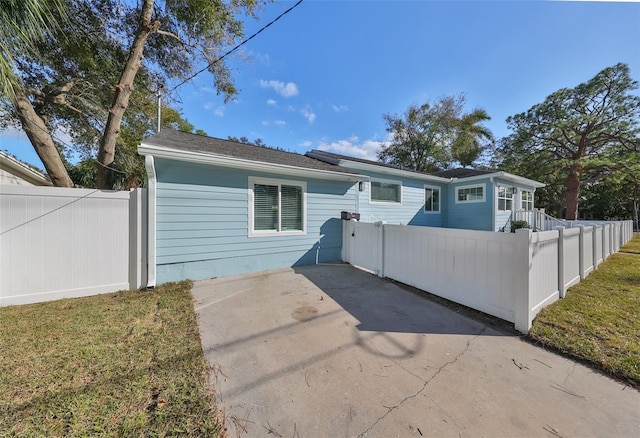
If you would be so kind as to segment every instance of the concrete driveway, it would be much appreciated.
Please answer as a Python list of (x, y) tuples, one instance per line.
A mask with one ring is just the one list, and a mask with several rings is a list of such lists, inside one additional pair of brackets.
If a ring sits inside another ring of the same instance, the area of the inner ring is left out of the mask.
[(511, 332), (493, 328), (386, 281), (346, 265), (322, 265), (195, 282), (193, 290), (205, 355), (216, 371), (214, 381), (220, 405), (225, 411), (231, 436), (264, 437), (554, 437), (640, 437), (640, 393), (572, 361), (530, 345)]

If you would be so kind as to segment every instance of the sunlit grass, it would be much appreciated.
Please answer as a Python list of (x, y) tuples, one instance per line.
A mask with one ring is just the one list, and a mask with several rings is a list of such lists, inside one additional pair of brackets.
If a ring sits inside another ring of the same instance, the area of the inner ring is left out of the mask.
[(640, 237), (636, 234), (635, 238), (621, 249), (620, 253), (611, 256), (582, 282), (570, 288), (565, 298), (542, 310), (533, 323), (533, 327), (529, 334), (531, 339), (578, 358), (588, 361), (598, 368), (610, 374), (627, 381), (636, 386), (640, 386), (640, 255), (627, 253), (640, 250)]
[(207, 366), (203, 355), (188, 282), (162, 285), (153, 291), (133, 291), (31, 305), (0, 308), (0, 436), (18, 435), (23, 436), (218, 436), (220, 428), (214, 401), (207, 379)]

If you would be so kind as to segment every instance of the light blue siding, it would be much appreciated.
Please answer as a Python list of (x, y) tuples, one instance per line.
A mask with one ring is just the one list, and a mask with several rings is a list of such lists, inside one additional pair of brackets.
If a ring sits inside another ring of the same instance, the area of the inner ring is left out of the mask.
[[(168, 160), (157, 158), (156, 163), (157, 183), (157, 236), (156, 240), (157, 276), (159, 283), (190, 278), (194, 280), (324, 262), (339, 261), (341, 253), (341, 230), (340, 211), (345, 210), (354, 211), (357, 186), (353, 183), (293, 177)], [(249, 224), (248, 187), (248, 176), (307, 182), (307, 231), (305, 235), (292, 236), (248, 237)]]
[[(494, 196), (493, 185), (489, 178), (484, 178), (467, 182), (463, 180), (452, 184), (448, 187), (447, 206), (447, 228), (453, 228), (490, 231), (494, 229), (493, 220)], [(457, 188), (467, 186), (475, 186), (483, 184), (485, 193), (485, 200), (481, 202), (456, 203)]]
[(391, 224), (415, 225), (439, 227), (443, 225), (442, 212), (445, 193), (442, 186), (436, 183), (425, 183), (430, 186), (441, 188), (441, 213), (425, 213), (424, 208), (425, 200), (424, 181), (410, 178), (403, 178), (372, 172), (357, 171), (360, 173), (365, 174), (376, 180), (397, 181), (402, 184), (401, 204), (374, 202), (370, 201), (371, 182), (363, 183), (363, 190), (358, 192), (358, 211), (361, 215), (361, 221), (368, 222), (384, 221)]

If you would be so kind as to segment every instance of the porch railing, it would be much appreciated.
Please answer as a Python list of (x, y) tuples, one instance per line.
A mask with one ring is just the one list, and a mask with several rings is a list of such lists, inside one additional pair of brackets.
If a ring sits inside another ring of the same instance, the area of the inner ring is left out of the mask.
[(510, 232), (512, 222), (517, 221), (526, 221), (532, 230), (537, 231), (547, 231), (552, 230), (557, 226), (561, 226), (570, 228), (570, 225), (564, 220), (553, 217), (547, 214), (543, 210), (537, 209), (531, 210), (514, 210), (502, 231)]

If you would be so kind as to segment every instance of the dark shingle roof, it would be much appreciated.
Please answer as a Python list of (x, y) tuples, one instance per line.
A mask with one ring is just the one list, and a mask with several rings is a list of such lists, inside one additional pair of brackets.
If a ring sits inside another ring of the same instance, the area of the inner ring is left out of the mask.
[(312, 150), (305, 155), (316, 157), (320, 157), (323, 156), (329, 159), (328, 161), (335, 160), (336, 162), (339, 160), (347, 160), (367, 164), (390, 168), (400, 170), (404, 170), (408, 171), (415, 172), (414, 170), (380, 162), (338, 154), (320, 150)]
[(453, 169), (436, 172), (431, 175), (447, 178), (464, 178), (494, 173), (497, 171), (489, 170), (485, 170), (465, 168), (456, 168), (458, 169)]
[(318, 150), (312, 150), (306, 154), (312, 156), (315, 158), (321, 159), (325, 156), (330, 163), (334, 159), (336, 164), (340, 160), (347, 160), (357, 162), (406, 171), (444, 178), (465, 178), (480, 175), (495, 173), (493, 170), (484, 170), (463, 168), (453, 169), (431, 173), (419, 172), (411, 169), (379, 162), (354, 157)]
[(309, 169), (354, 174), (350, 170), (305, 156), (300, 154), (263, 147), (254, 146), (221, 139), (166, 129), (144, 140), (143, 144), (167, 148), (174, 150), (225, 156), (252, 161), (290, 166)]

